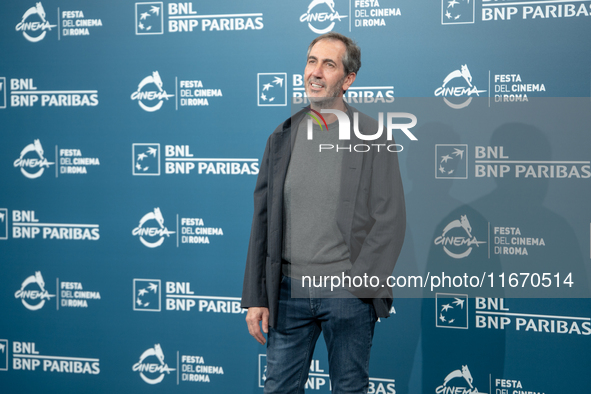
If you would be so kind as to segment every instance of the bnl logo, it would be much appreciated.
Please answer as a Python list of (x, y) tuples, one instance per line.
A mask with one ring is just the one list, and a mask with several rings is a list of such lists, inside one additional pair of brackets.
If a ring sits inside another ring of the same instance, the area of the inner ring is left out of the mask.
[(0, 208), (0, 240), (7, 240), (8, 238), (8, 210), (5, 208)]
[(267, 365), (266, 354), (259, 354), (259, 382), (258, 386), (263, 389), (266, 380), (267, 378)]
[(158, 279), (133, 279), (133, 289), (134, 295), (133, 302), (133, 311), (142, 311), (161, 312), (161, 281)]
[(2, 109), (6, 108), (6, 78), (4, 77), (0, 77), (0, 109)]
[(435, 179), (468, 179), (468, 145), (464, 144), (435, 144)]
[(287, 106), (287, 73), (257, 73), (257, 84), (258, 106)]
[(134, 143), (132, 146), (132, 153), (133, 161), (132, 174), (135, 176), (160, 176), (160, 144), (156, 143)]
[(9, 352), (8, 340), (2, 339), (0, 339), (0, 371), (7, 371), (8, 369), (8, 350)]
[(468, 296), (464, 294), (456, 294), (436, 293), (436, 327), (443, 328), (468, 329)]
[(163, 2), (139, 2), (135, 4), (135, 29), (136, 35), (146, 35), (163, 34)]
[(443, 25), (460, 24), (473, 24), (475, 19), (475, 1), (465, 0), (442, 0), (442, 11), (441, 22)]

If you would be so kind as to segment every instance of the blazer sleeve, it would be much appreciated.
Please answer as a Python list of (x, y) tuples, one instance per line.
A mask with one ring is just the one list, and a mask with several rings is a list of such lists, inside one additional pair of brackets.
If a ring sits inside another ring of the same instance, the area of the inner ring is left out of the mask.
[(254, 192), (254, 210), (249, 244), (243, 285), (242, 300), (241, 304), (242, 308), (255, 307), (268, 307), (268, 302), (266, 286), (266, 261), (268, 240), (267, 235), (268, 208), (269, 162), (270, 137), (266, 145), (257, 180)]

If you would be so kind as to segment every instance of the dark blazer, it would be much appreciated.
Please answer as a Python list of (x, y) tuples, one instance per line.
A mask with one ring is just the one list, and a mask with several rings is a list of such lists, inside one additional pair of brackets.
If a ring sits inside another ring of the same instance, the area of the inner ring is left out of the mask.
[[(367, 153), (340, 151), (344, 155), (339, 205), (337, 209), (337, 224), (349, 249), (352, 268), (347, 274), (352, 277), (356, 275), (379, 276), (380, 286), (373, 288), (349, 288), (351, 292), (361, 298), (371, 299), (378, 317), (388, 317), (392, 301), (392, 289), (385, 285), (387, 276), (391, 275), (403, 243), (406, 225), (404, 196), (396, 153), (388, 152), (383, 145), (378, 153), (376, 148)], [(298, 125), (310, 109), (306, 108), (288, 119), (273, 132), (267, 141), (254, 193), (254, 211), (243, 286), (242, 307), (269, 307), (269, 322), (271, 326), (276, 326), (282, 266), (283, 224), (283, 188)], [(369, 144), (394, 144), (394, 140), (386, 141), (384, 131), (382, 140), (364, 141), (357, 139), (352, 132), (351, 141), (342, 141), (342, 145)], [(366, 134), (374, 134), (378, 126), (375, 120), (360, 114), (360, 125), (367, 124)], [(353, 109), (348, 107), (349, 119), (353, 120)]]

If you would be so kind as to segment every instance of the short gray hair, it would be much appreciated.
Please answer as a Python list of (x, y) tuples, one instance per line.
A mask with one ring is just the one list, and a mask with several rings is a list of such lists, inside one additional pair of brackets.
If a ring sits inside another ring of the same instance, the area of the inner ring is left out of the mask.
[(337, 40), (343, 42), (346, 48), (346, 52), (343, 56), (342, 61), (345, 71), (345, 77), (351, 73), (357, 74), (361, 66), (361, 52), (359, 47), (354, 40), (339, 33), (333, 32), (328, 33), (324, 34), (317, 37), (312, 41), (308, 48), (308, 57), (313, 46), (319, 41), (324, 39), (331, 40)]

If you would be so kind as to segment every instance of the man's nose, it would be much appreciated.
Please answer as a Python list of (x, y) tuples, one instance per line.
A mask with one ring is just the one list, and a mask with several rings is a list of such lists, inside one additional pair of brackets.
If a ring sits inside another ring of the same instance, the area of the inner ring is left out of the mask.
[(322, 69), (321, 65), (320, 64), (316, 64), (313, 69), (311, 75), (317, 78), (321, 78), (323, 76)]

